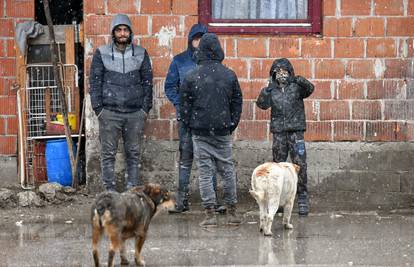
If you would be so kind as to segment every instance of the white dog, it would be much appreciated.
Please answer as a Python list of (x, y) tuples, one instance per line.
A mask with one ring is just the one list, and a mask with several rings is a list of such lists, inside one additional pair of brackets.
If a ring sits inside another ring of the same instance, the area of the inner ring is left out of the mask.
[(283, 207), (283, 224), (286, 229), (291, 229), (294, 227), (289, 223), (297, 189), (298, 174), (300, 167), (294, 164), (286, 162), (277, 163), (273, 162), (269, 162), (258, 166), (253, 172), (251, 183), (252, 189), (249, 191), (256, 200), (260, 209), (260, 232), (264, 231), (264, 236), (272, 235), (271, 229), (274, 217), (279, 207)]

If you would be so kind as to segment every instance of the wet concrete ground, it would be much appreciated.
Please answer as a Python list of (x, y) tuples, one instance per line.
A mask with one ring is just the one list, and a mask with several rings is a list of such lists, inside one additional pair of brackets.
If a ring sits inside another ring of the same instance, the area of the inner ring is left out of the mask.
[[(193, 211), (184, 215), (170, 215), (164, 213), (155, 218), (150, 226), (148, 237), (143, 249), (143, 255), (147, 266), (278, 266), (286, 265), (303, 266), (414, 266), (414, 212), (410, 211), (405, 214), (379, 214), (372, 212), (362, 214), (354, 213), (328, 213), (312, 214), (305, 219), (293, 214), (293, 224), (295, 228), (291, 231), (283, 230), (280, 217), (276, 217), (273, 226), (273, 237), (263, 237), (258, 230), (258, 214), (255, 207), (241, 207), (244, 217), (244, 224), (238, 227), (230, 227), (221, 225), (217, 228), (206, 230), (197, 225), (203, 217), (202, 211)], [(9, 211), (0, 211), (2, 221), (0, 225), (0, 266), (92, 266), (91, 245), (91, 228), (89, 224), (89, 204), (51, 210), (38, 209)], [(100, 257), (106, 266), (108, 242), (105, 238), (101, 244)], [(131, 239), (127, 244), (128, 259), (133, 262), (133, 243)], [(224, 223), (225, 217), (219, 216), (220, 222)], [(115, 263), (120, 264), (119, 255)]]

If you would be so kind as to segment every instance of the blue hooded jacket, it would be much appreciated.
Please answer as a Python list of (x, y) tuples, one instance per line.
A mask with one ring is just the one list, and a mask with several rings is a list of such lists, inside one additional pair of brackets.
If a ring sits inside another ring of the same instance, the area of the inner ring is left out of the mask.
[(169, 68), (166, 79), (165, 84), (165, 93), (170, 102), (175, 106), (176, 110), (177, 118), (179, 118), (179, 89), (187, 73), (192, 70), (196, 67), (196, 62), (193, 56), (194, 49), (192, 46), (192, 41), (196, 35), (201, 34), (207, 33), (208, 29), (206, 25), (200, 24), (194, 24), (191, 29), (188, 36), (188, 46), (187, 50), (175, 56), (172, 61)]

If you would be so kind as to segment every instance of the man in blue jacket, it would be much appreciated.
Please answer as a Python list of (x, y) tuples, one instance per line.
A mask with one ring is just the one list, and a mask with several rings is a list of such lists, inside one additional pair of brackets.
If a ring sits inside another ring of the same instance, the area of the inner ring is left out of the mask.
[(98, 118), (101, 147), (101, 167), (103, 184), (107, 190), (115, 190), (116, 181), (115, 176), (115, 158), (118, 148), (118, 140), (123, 137), (126, 161), (127, 189), (143, 183), (139, 178), (139, 158), (141, 139), (143, 135), (144, 125), (147, 115), (152, 107), (152, 81), (153, 77), (150, 59), (147, 52), (143, 47), (134, 45), (131, 23), (127, 15), (119, 14), (113, 18), (111, 25), (112, 42), (97, 49), (94, 54), (90, 70), (90, 93), (92, 107)]
[[(196, 67), (196, 63), (193, 55), (199, 44), (201, 38), (208, 30), (207, 26), (200, 24), (194, 24), (191, 29), (188, 36), (188, 48), (183, 52), (175, 56), (171, 62), (165, 83), (165, 93), (167, 97), (176, 109), (177, 121), (179, 121), (179, 149), (180, 153), (179, 170), (178, 186), (175, 209), (168, 211), (171, 213), (181, 213), (189, 210), (188, 202), (189, 182), (193, 160), (193, 146), (191, 133), (184, 126), (180, 118), (179, 107), (179, 89), (187, 73)], [(216, 205), (216, 212), (225, 213), (225, 207), (221, 205)], [(216, 177), (214, 177), (214, 185), (216, 189)]]

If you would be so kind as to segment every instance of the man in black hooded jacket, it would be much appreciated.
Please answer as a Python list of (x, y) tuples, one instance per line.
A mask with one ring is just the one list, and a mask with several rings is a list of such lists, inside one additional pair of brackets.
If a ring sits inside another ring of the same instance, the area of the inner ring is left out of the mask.
[(314, 85), (306, 79), (300, 76), (295, 76), (294, 69), (288, 59), (282, 58), (274, 61), (270, 70), (270, 82), (268, 87), (262, 89), (256, 103), (259, 108), (263, 109), (267, 109), (271, 107), (271, 114), (270, 129), (273, 134), (273, 144), (272, 148), (273, 154), (273, 160), (276, 162), (286, 162), (289, 151), (292, 162), (300, 166), (297, 191), (298, 199), (299, 215), (303, 216), (307, 216), (309, 211), (307, 183), (307, 173), (306, 152), (304, 138), (304, 133), (306, 129), (306, 122), (304, 104), (303, 99), (311, 95), (314, 89)]
[(227, 207), (227, 224), (240, 224), (241, 220), (236, 215), (236, 205), (237, 201), (236, 190), (236, 176), (232, 156), (231, 134), (236, 128), (239, 122), (242, 110), (242, 95), (237, 77), (233, 71), (221, 64), (224, 58), (224, 53), (216, 34), (207, 33), (202, 36), (196, 55), (197, 67), (187, 74), (180, 88), (180, 116), (187, 129), (191, 131), (194, 148), (194, 152), (199, 172), (199, 182), (202, 204), (205, 209), (206, 219), (199, 225), (203, 227), (217, 226), (217, 219), (214, 213), (214, 207), (216, 203), (216, 196), (213, 185), (214, 169), (223, 177), (224, 201)]

